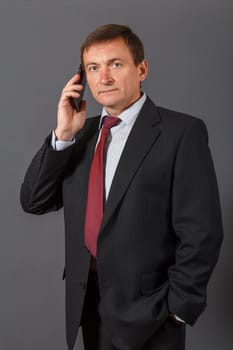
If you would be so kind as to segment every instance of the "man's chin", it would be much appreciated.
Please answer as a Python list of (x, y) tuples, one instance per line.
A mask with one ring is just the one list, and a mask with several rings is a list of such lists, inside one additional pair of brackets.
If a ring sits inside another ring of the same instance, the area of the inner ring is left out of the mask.
[(117, 107), (119, 103), (119, 102), (114, 99), (110, 98), (98, 98), (97, 102), (106, 108), (113, 108), (113, 109), (117, 108)]

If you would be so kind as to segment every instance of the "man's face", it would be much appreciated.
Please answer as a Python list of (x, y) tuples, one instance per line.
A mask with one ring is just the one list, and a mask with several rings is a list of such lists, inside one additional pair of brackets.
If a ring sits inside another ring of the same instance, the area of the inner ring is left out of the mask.
[(94, 44), (84, 51), (83, 58), (88, 83), (93, 96), (97, 102), (104, 106), (111, 115), (117, 116), (124, 110), (137, 100), (140, 96), (140, 82), (145, 79), (148, 72), (147, 63), (144, 59), (138, 66), (135, 65), (132, 54), (122, 38), (116, 38), (116, 39), (109, 41)]

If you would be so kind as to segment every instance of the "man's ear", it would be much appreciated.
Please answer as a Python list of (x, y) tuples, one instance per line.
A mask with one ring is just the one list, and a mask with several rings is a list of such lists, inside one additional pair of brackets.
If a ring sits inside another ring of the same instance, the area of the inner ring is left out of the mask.
[(148, 72), (148, 64), (147, 60), (143, 59), (144, 60), (140, 63), (139, 64), (138, 66), (139, 70), (139, 74), (140, 80), (141, 82), (145, 80), (147, 76)]

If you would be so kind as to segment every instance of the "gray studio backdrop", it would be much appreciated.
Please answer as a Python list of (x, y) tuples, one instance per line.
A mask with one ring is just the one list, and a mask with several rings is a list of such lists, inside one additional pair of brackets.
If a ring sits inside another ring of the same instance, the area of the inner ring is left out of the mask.
[[(116, 1), (102, 0), (53, 1), (49, 0), (0, 1), (0, 69), (1, 147), (0, 162), (1, 166), (0, 213), (0, 350), (65, 350), (64, 311), (64, 283), (62, 279), (64, 260), (64, 232), (62, 211), (38, 217), (23, 213), (19, 203), (19, 190), (26, 169), (33, 155), (51, 129), (55, 126), (57, 103), (62, 87), (75, 71), (79, 62), (79, 47), (87, 33), (104, 23), (120, 23), (130, 25), (141, 37), (145, 44), (145, 52), (150, 66), (148, 79), (143, 85), (144, 89), (157, 104), (203, 118), (208, 127), (211, 147), (218, 179), (224, 220), (225, 238), (219, 262), (211, 280), (208, 291), (209, 298), (206, 310), (195, 326), (187, 328), (187, 350), (231, 350), (233, 342), (232, 316), (233, 312), (233, 282), (232, 225), (233, 221), (232, 156), (233, 143), (231, 135), (233, 131), (232, 112), (233, 12), (233, 2), (225, 0), (120, 0)], [(100, 110), (87, 89), (88, 115), (94, 115)], [(82, 350), (82, 338), (80, 333), (76, 348)]]

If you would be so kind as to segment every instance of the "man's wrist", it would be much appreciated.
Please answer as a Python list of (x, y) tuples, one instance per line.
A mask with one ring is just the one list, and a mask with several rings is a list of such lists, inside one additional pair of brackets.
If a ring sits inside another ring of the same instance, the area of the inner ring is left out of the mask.
[(57, 129), (54, 130), (54, 136), (55, 134), (56, 141), (62, 141), (69, 142), (73, 140), (74, 138), (74, 134), (73, 136), (70, 132), (60, 131)]
[(52, 148), (57, 151), (62, 151), (73, 145), (75, 142), (75, 138), (74, 138), (70, 141), (57, 140), (56, 136), (54, 131), (52, 131), (51, 144)]

